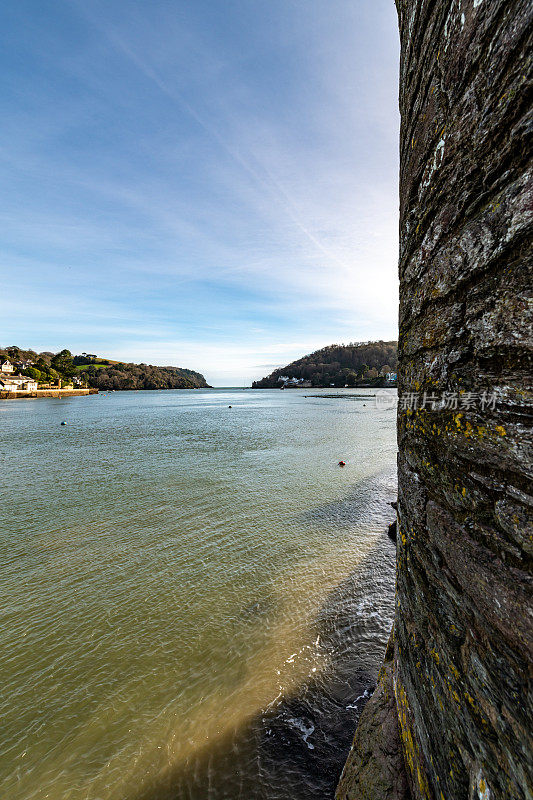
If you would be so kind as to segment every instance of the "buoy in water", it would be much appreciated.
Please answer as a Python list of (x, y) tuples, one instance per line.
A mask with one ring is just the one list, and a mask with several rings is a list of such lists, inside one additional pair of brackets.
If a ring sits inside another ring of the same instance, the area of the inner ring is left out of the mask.
[(345, 465), (345, 461), (342, 460), (338, 462), (338, 464), (340, 467), (344, 467)]
[(230, 406), (229, 404), (228, 408), (232, 408), (231, 404)]
[(66, 424), (65, 420), (64, 422), (63, 420), (61, 423), (61, 426), (65, 426)]

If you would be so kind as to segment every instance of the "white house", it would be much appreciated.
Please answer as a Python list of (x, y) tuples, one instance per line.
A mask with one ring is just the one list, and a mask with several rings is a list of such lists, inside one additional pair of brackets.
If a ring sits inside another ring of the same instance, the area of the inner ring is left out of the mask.
[(14, 372), (14, 367), (8, 359), (1, 364), (0, 369), (1, 373), (5, 374), (9, 374)]
[(0, 379), (0, 391), (17, 391), (19, 385), (10, 378), (2, 376)]
[(304, 388), (311, 387), (311, 381), (301, 378), (291, 377), (293, 378), (287, 378), (284, 384), (285, 388)]
[(36, 391), (38, 387), (37, 381), (31, 378), (24, 376), (0, 376), (0, 391), (8, 391), (12, 392), (23, 391)]

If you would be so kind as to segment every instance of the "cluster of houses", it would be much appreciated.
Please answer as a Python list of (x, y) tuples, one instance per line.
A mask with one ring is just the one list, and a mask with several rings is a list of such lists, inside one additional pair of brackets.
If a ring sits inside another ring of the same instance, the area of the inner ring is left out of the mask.
[(308, 388), (312, 386), (312, 381), (301, 378), (299, 379), (294, 377), (290, 378), (289, 376), (280, 376), (278, 379), (278, 383), (280, 384), (280, 388)]
[(33, 364), (28, 361), (20, 361), (13, 365), (10, 361), (6, 360), (0, 364), (0, 391), (8, 391), (12, 392), (25, 391), (36, 391), (38, 387), (37, 381), (30, 377), (19, 374), (15, 374), (15, 366), (20, 369), (26, 369)]
[[(311, 380), (286, 376), (281, 376), (277, 379), (281, 389), (286, 388), (308, 388), (312, 386)], [(388, 384), (394, 384), (397, 380), (397, 372), (387, 372), (382, 374)], [(331, 383), (329, 386), (334, 387), (335, 383)]]
[[(35, 379), (21, 374), (17, 374), (16, 370), (26, 370), (30, 367), (34, 366), (34, 362), (30, 360), (21, 360), (13, 362), (6, 360), (0, 363), (0, 392), (32, 392), (38, 389), (59, 388), (63, 387), (61, 379), (57, 380), (54, 384), (43, 384), (39, 385)], [(86, 386), (81, 376), (75, 376), (68, 379), (68, 384), (78, 388)]]

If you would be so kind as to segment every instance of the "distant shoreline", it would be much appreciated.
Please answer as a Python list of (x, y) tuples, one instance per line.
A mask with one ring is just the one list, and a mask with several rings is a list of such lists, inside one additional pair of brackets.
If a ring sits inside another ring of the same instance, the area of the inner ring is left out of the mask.
[(311, 389), (315, 390), (322, 389), (331, 389), (335, 390), (344, 389), (360, 389), (364, 388), (373, 389), (390, 389), (397, 388), (398, 384), (397, 381), (389, 382), (380, 382), (376, 381), (373, 383), (357, 383), (353, 386), (332, 386), (328, 385), (306, 386), (269, 386), (265, 387), (261, 386), (252, 386), (251, 388), (255, 390), (277, 390), (281, 389), (286, 390), (296, 390)]

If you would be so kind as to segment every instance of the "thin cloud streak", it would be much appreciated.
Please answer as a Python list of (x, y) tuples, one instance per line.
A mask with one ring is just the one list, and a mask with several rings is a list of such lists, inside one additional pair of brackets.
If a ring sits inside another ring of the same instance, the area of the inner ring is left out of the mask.
[(77, 4), (86, 17), (108, 38), (110, 42), (134, 63), (143, 74), (150, 80), (166, 95), (179, 104), (210, 137), (217, 142), (236, 163), (244, 169), (253, 180), (268, 192), (276, 197), (290, 218), (307, 238), (327, 259), (335, 262), (345, 270), (349, 270), (350, 266), (332, 252), (311, 232), (297, 215), (294, 203), (286, 192), (269, 172), (267, 181), (236, 151), (229, 144), (216, 129), (209, 125), (193, 107), (178, 93), (169, 87), (157, 74), (155, 70), (148, 65), (115, 33), (100, 26), (96, 17), (87, 15), (87, 9)]

